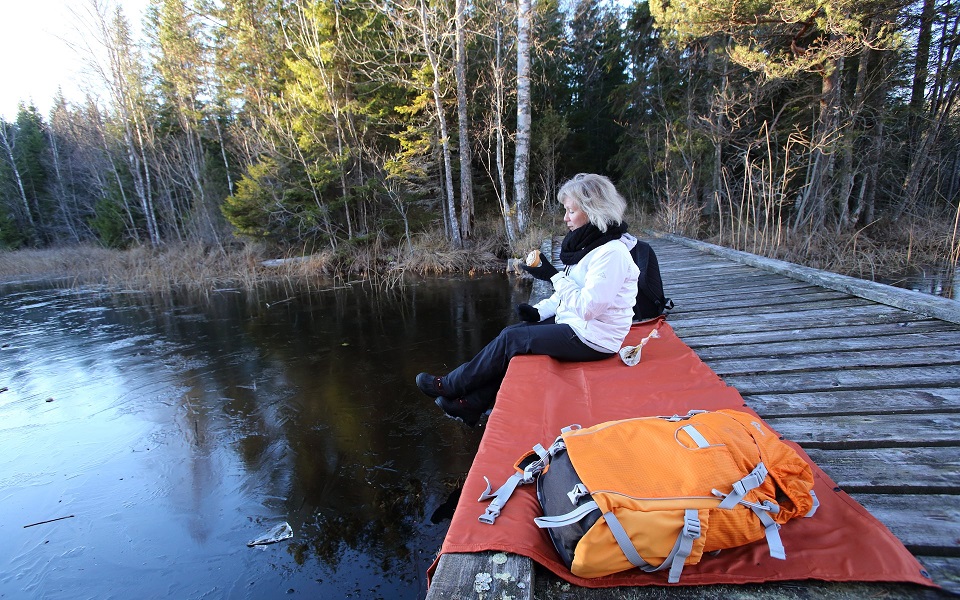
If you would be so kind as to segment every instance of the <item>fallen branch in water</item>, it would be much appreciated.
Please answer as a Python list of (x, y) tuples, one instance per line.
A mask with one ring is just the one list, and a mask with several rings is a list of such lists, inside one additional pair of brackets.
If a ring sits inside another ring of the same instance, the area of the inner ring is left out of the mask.
[(76, 515), (70, 515), (66, 516), (53, 519), (42, 521), (30, 524), (23, 526), (23, 528), (27, 528), (32, 527), (38, 525), (50, 523), (70, 518), (74, 518)]
[(267, 308), (269, 308), (291, 301), (295, 298), (291, 297), (286, 298), (286, 299), (278, 301), (271, 303), (269, 302), (265, 303)]

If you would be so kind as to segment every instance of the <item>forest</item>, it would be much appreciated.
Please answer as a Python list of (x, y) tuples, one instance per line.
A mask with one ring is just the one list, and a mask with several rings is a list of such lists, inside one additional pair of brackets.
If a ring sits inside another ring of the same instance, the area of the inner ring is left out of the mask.
[[(635, 212), (654, 227), (757, 253), (848, 271), (875, 269), (872, 251), (891, 250), (903, 261), (957, 264), (960, 185), (960, 117), (956, 102), (960, 84), (960, 4), (946, 0), (637, 0), (631, 3), (586, 0), (151, 0), (140, 37), (120, 7), (105, 0), (85, 0), (75, 9), (95, 92), (79, 103), (58, 96), (48, 116), (23, 103), (14, 121), (0, 123), (0, 247), (10, 250), (94, 246), (122, 249), (192, 245), (223, 253), (253, 242), (289, 256), (325, 251), (337, 256), (376, 246), (393, 262), (416, 252), (421, 239), (439, 239), (453, 249), (486, 245), (505, 257), (535, 228), (559, 213), (554, 194), (565, 179), (579, 172), (602, 172), (613, 179)], [(837, 255), (858, 256), (868, 267), (836, 265)]]

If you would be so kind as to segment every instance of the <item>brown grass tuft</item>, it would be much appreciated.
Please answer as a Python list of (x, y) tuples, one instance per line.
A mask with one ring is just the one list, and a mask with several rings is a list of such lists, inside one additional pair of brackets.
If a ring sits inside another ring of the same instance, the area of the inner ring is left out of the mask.
[(413, 241), (414, 250), (410, 255), (403, 258), (397, 263), (397, 270), (422, 275), (461, 272), (472, 274), (490, 272), (503, 268), (503, 261), (495, 256), (496, 242), (492, 240), (471, 241), (462, 249), (454, 248), (441, 232), (429, 232), (418, 235)]

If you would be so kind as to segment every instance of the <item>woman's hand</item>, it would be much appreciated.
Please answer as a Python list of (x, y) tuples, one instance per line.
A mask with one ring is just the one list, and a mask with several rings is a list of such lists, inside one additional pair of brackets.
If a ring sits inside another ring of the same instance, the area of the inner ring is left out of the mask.
[(536, 323), (540, 321), (541, 317), (537, 308), (525, 303), (517, 305), (517, 311), (521, 320), (527, 322)]
[(520, 265), (525, 271), (537, 279), (545, 281), (548, 281), (559, 272), (548, 260), (542, 260), (540, 265), (536, 267), (531, 267), (524, 264)]

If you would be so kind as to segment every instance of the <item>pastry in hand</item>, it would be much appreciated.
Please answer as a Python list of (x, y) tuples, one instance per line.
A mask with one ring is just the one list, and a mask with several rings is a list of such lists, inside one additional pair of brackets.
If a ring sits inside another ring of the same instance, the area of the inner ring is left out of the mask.
[(526, 257), (525, 261), (526, 265), (532, 267), (538, 267), (541, 263), (541, 254), (539, 250), (535, 249), (530, 251)]

